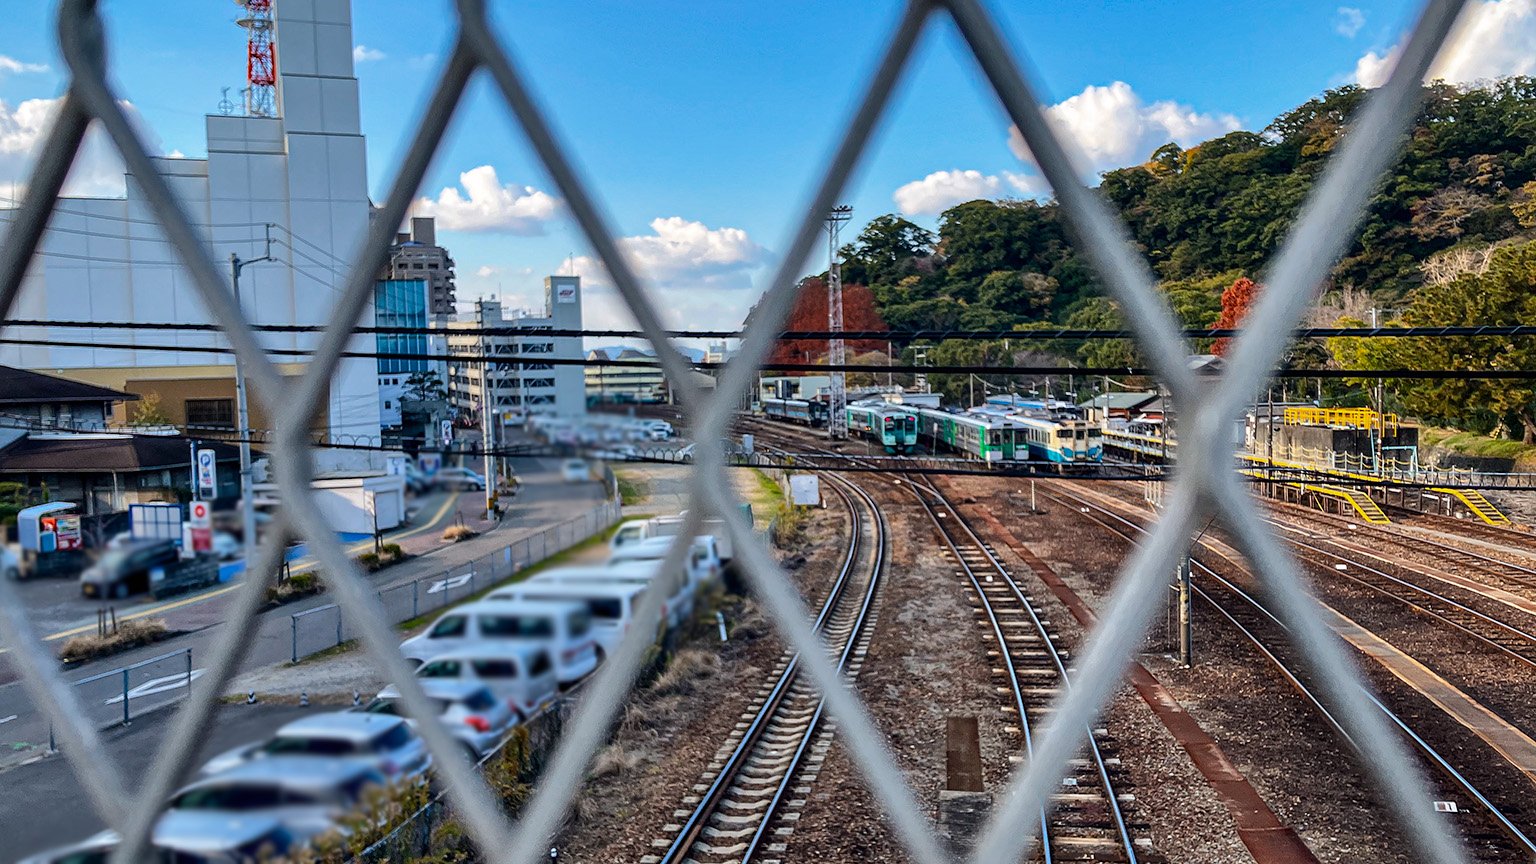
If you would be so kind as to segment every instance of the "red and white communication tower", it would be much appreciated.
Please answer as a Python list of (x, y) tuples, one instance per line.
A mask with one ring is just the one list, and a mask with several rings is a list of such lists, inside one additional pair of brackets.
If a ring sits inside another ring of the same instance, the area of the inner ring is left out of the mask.
[(247, 115), (269, 117), (276, 115), (276, 66), (273, 36), (272, 0), (234, 0), (245, 12), (245, 16), (237, 20), (237, 24), (248, 31), (248, 59), (246, 99)]

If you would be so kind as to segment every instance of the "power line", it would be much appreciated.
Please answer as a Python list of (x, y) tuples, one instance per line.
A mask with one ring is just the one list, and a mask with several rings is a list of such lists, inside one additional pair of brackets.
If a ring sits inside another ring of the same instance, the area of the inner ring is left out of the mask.
[[(1113, 375), (1155, 377), (1155, 371), (1149, 367), (950, 365), (889, 365), (790, 363), (766, 363), (758, 367), (764, 371), (824, 373), (831, 371), (904, 374), (968, 374), (1002, 376), (1097, 376)], [(342, 351), (342, 358), (440, 361), (451, 363), (517, 365), (527, 368), (535, 365), (661, 369), (657, 359), (625, 360), (552, 357), (546, 354), (499, 354)], [(1272, 370), (1271, 377), (1289, 379), (1339, 379), (1362, 378), (1427, 379), (1536, 380), (1536, 369), (1493, 369), (1483, 370), (1395, 368), (1385, 369), (1283, 369)], [(0, 344), (25, 346), (134, 351), (154, 351), (233, 355), (230, 347), (1, 338)], [(268, 355), (307, 357), (314, 353), (306, 349), (268, 348)], [(687, 361), (690, 368), (709, 372), (724, 368), (728, 363)]]
[[(1062, 329), (1044, 331), (975, 330), (965, 331), (908, 330), (898, 331), (781, 331), (776, 338), (782, 340), (826, 341), (838, 335), (851, 341), (882, 341), (899, 342), (961, 340), (1075, 341), (1136, 339), (1135, 331), (1120, 329)], [(1394, 327), (1327, 327), (1297, 328), (1294, 338), (1391, 338), (1522, 337), (1536, 336), (1536, 325), (1425, 325)], [(407, 335), (494, 336), (522, 336), (649, 339), (643, 331), (551, 328), (539, 326), (461, 327), (356, 326), (350, 332)], [(195, 322), (143, 322), (27, 319), (13, 319), (4, 325), (67, 328), (222, 331), (221, 325)], [(666, 336), (674, 338), (743, 338), (744, 331), (666, 330)], [(320, 332), (328, 329), (326, 325), (284, 324), (253, 324), (251, 329), (264, 332)], [(1184, 336), (1192, 339), (1233, 338), (1242, 334), (1242, 328), (1185, 329)], [(319, 266), (326, 266), (313, 259), (306, 259)], [(288, 245), (279, 239), (273, 242)]]

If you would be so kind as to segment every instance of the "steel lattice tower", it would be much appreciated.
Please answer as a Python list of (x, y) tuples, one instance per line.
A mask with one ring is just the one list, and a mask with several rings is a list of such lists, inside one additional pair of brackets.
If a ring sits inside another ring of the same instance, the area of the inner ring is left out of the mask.
[[(835, 334), (844, 330), (842, 287), (840, 269), (840, 230), (851, 217), (851, 206), (842, 205), (831, 208), (826, 220), (829, 240), (829, 264), (827, 285), (828, 297), (828, 329)], [(846, 439), (848, 435), (846, 404), (846, 387), (845, 374), (839, 367), (846, 365), (846, 344), (840, 336), (835, 336), (829, 341), (828, 362), (830, 368), (830, 399), (828, 419), (829, 438), (836, 440)]]
[(276, 117), (276, 66), (273, 36), (272, 0), (234, 0), (247, 14), (236, 23), (248, 31), (246, 111), (249, 116)]

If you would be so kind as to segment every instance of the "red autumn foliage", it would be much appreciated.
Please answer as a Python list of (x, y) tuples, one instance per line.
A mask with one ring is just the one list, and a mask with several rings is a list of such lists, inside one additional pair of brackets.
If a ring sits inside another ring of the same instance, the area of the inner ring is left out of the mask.
[[(1223, 291), (1221, 298), (1221, 312), (1213, 327), (1220, 329), (1233, 329), (1241, 327), (1251, 308), (1257, 301), (1261, 286), (1246, 277), (1240, 277), (1230, 286)], [(1219, 338), (1213, 343), (1212, 350), (1215, 355), (1225, 355), (1231, 341), (1227, 338)]]
[[(828, 329), (827, 287), (824, 280), (815, 277), (804, 280), (789, 317), (783, 329), (791, 331), (824, 331)], [(866, 285), (843, 285), (844, 331), (883, 331), (889, 329), (877, 310), (872, 292)], [(823, 359), (828, 352), (827, 340), (782, 340), (777, 342), (769, 363), (811, 363)], [(849, 356), (870, 351), (884, 352), (887, 346), (885, 340), (846, 340), (846, 350)]]

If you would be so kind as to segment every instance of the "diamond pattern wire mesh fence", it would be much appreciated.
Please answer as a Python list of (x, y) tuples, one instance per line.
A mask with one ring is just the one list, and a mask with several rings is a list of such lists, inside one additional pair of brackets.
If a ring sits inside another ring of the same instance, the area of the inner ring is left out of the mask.
[[(693, 420), (697, 449), (686, 538), (706, 516), (735, 509), (719, 443), (734, 408), (789, 314), (797, 275), (884, 110), (922, 31), (947, 21), (956, 26), (1052, 188), (1099, 276), (1122, 307), (1182, 415), (1179, 469), (1154, 534), (1129, 559), (1097, 628), (1088, 639), (1073, 686), (1060, 697), (1051, 723), (984, 831), (971, 858), (979, 863), (1017, 860), (1035, 840), (1036, 815), (1081, 742), (1079, 731), (1105, 706), (1160, 603), (1166, 580), (1197, 527), (1215, 513), (1265, 579), (1285, 622), (1421, 859), (1442, 862), (1464, 860), (1444, 822), (1417, 818), (1425, 784), (1340, 646), (1323, 624), (1292, 560), (1263, 525), (1226, 452), (1226, 424), (1257, 392), (1314, 292), (1349, 240), (1381, 172), (1391, 163), (1417, 102), (1420, 83), (1463, 5), (1461, 0), (1427, 1), (1388, 83), (1370, 96), (1271, 266), (1253, 320), (1263, 324), (1237, 338), (1224, 379), (1215, 391), (1198, 391), (1185, 364), (1188, 348), (1119, 218), (1080, 179), (1068, 143), (1057, 139), (1019, 57), (980, 0), (909, 0), (795, 227), (752, 329), (711, 396), (688, 384), (686, 360), (670, 344), (643, 282), (621, 255), (606, 215), (548, 124), (513, 53), (491, 27), (483, 0), (458, 0), (456, 38), (378, 216), (353, 260), (332, 318), (302, 379), (286, 383), (266, 355), (191, 220), (158, 171), (110, 82), (103, 27), (93, 0), (63, 0), (57, 37), (70, 74), (67, 92), (0, 251), (0, 311), (9, 319), (25, 273), (89, 123), (104, 127), (206, 306), (240, 357), (269, 416), (280, 418), (274, 446), (284, 509), (254, 559), (253, 574), (274, 573), (287, 537), (324, 522), (310, 491), (309, 428), (323, 406), (331, 372), (370, 299), (373, 281), (472, 74), (491, 79), (632, 313), (658, 350), (660, 362)], [(333, 535), (308, 536), (338, 607), (372, 661), (401, 688), (404, 703), (435, 755), (453, 808), (488, 860), (528, 864), (543, 855), (635, 678), (648, 634), (633, 627), (574, 712), (534, 796), (512, 822), (503, 816), (481, 779), (460, 759), (397, 648), (386, 609)], [(100, 816), (123, 836), (115, 862), (140, 859), (161, 803), (189, 772), (197, 738), (245, 648), (241, 638), (261, 602), (265, 580), (251, 577), (235, 595), (222, 639), (133, 795), (56, 670), (8, 583), (0, 579), (0, 633), (19, 661), (29, 693), (55, 723), (60, 746)], [(762, 543), (749, 529), (727, 520), (747, 578), (821, 690), (867, 783), (913, 860), (927, 864), (948, 860), (867, 714), (819, 647), (801, 603)], [(657, 617), (665, 591), (651, 590), (638, 615)], [(678, 569), (687, 544), (674, 543), (663, 572)]]

